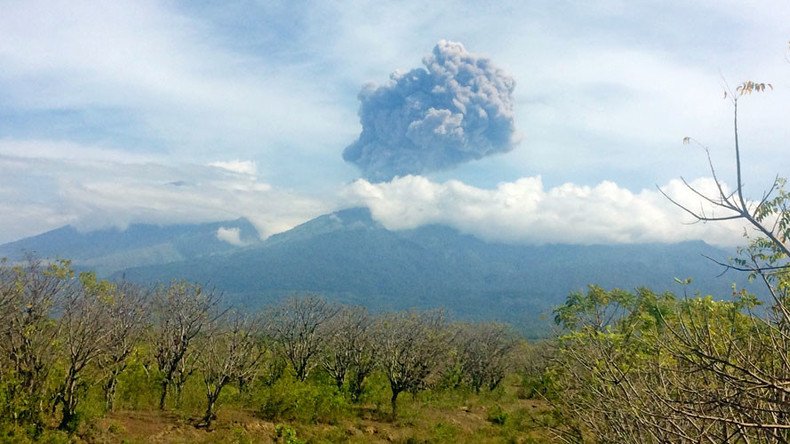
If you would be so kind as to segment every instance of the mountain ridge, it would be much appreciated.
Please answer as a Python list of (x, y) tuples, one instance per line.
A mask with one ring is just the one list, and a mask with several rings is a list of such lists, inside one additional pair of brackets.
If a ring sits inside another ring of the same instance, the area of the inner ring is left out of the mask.
[(160, 264), (217, 254), (222, 254), (241, 248), (218, 238), (219, 228), (238, 230), (240, 239), (244, 245), (253, 245), (261, 242), (252, 223), (243, 218), (234, 220), (200, 224), (175, 224), (171, 225), (131, 224), (126, 229), (106, 228), (90, 231), (83, 231), (69, 225), (26, 238), (0, 245), (0, 257), (6, 257), (12, 260), (21, 260), (31, 254), (38, 257), (63, 258), (72, 260), (74, 265), (80, 268), (92, 269), (102, 276), (106, 276), (129, 267)]
[[(549, 244), (532, 246), (488, 242), (446, 226), (429, 225), (410, 230), (390, 231), (371, 218), (367, 210), (351, 209), (320, 216), (252, 247), (221, 256), (157, 266), (132, 268), (125, 271), (127, 279), (144, 282), (163, 281), (178, 277), (209, 283), (221, 290), (236, 303), (247, 306), (260, 306), (274, 302), (290, 293), (320, 293), (343, 302), (364, 305), (373, 310), (444, 307), (457, 318), (490, 319), (511, 322), (527, 330), (539, 324), (541, 329), (547, 328), (552, 308), (563, 302), (569, 292), (583, 290), (590, 284), (631, 289), (645, 285), (659, 291), (683, 291), (674, 278), (694, 277), (695, 283), (688, 288), (725, 297), (730, 296), (733, 280), (718, 277), (722, 268), (702, 256), (727, 257), (726, 252), (699, 240), (674, 244), (582, 245)], [(739, 286), (746, 285), (745, 280), (733, 275)]]
[[(569, 292), (583, 290), (590, 284), (628, 289), (645, 286), (661, 291), (710, 293), (720, 299), (729, 297), (733, 281), (740, 287), (749, 286), (741, 275), (720, 276), (722, 268), (701, 255), (725, 259), (729, 253), (698, 240), (673, 244), (575, 245), (564, 244), (520, 245), (488, 242), (444, 225), (429, 225), (407, 230), (391, 231), (373, 219), (367, 208), (350, 208), (318, 217), (262, 241), (249, 239), (255, 229), (246, 220), (165, 227), (130, 227), (131, 233), (110, 232), (76, 233), (65, 228), (51, 231), (14, 245), (45, 245), (48, 239), (61, 240), (47, 246), (51, 252), (65, 246), (78, 267), (97, 270), (105, 275), (149, 284), (183, 278), (212, 286), (223, 292), (228, 303), (254, 309), (277, 301), (292, 293), (319, 293), (338, 301), (366, 306), (375, 311), (399, 309), (443, 307), (456, 318), (507, 321), (536, 337), (546, 334), (552, 309), (563, 302)], [(245, 246), (235, 246), (217, 239), (218, 228), (238, 228)], [(694, 284), (682, 288), (675, 279), (694, 278)], [(8, 244), (0, 246), (0, 257), (7, 251)], [(70, 257), (62, 250), (57, 256)]]

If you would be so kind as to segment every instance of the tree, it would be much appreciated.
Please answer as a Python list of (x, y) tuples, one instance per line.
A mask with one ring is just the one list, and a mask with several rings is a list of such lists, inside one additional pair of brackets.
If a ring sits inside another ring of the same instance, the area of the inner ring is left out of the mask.
[[(755, 426), (776, 424), (787, 401), (770, 395), (776, 393), (771, 386), (752, 384), (740, 371), (760, 377), (768, 374), (779, 365), (754, 316), (748, 313), (750, 298), (739, 298), (734, 301), (716, 301), (710, 296), (679, 299), (670, 293), (656, 294), (646, 289), (639, 289), (622, 308), (623, 316), (601, 329), (592, 324), (562, 324), (567, 332), (559, 338), (558, 349), (549, 373), (560, 394), (550, 400), (562, 425), (554, 430), (568, 442), (577, 442), (590, 437), (613, 442), (785, 442), (781, 431)], [(578, 294), (564, 309), (582, 309), (599, 303), (616, 304), (615, 298), (597, 295), (580, 305)]]
[(388, 379), (391, 390), (391, 409), (393, 421), (397, 416), (397, 398), (402, 391), (417, 392), (427, 385), (429, 378), (437, 369), (442, 360), (447, 346), (448, 334), (443, 313), (439, 311), (417, 312), (411, 311), (385, 314), (378, 318), (373, 331), (374, 343), (378, 352), (378, 364)]
[(767, 84), (747, 82), (726, 94), (733, 102), (736, 182), (734, 191), (728, 191), (708, 157), (708, 163), (715, 183), (716, 195), (707, 195), (684, 181), (686, 187), (710, 209), (699, 212), (668, 198), (700, 222), (743, 221), (758, 233), (731, 263), (716, 261), (728, 269), (747, 271), (752, 278), (762, 281), (772, 303), (766, 315), (754, 314), (758, 298), (734, 287), (731, 301), (717, 301), (712, 296), (676, 297), (671, 294), (657, 295), (643, 288), (634, 294), (591, 287), (587, 294), (573, 293), (563, 306), (555, 311), (555, 321), (566, 329), (558, 342), (558, 353), (550, 371), (561, 392), (553, 401), (557, 416), (563, 419), (564, 426), (555, 428), (560, 438), (568, 442), (579, 442), (591, 437), (606, 442), (790, 442), (790, 319), (787, 308), (790, 279), (787, 238), (790, 233), (790, 196), (784, 189), (785, 181), (777, 177), (768, 191), (757, 201), (748, 200), (744, 192), (738, 126), (738, 102), (746, 95), (772, 88)]
[(192, 371), (191, 364), (194, 360), (191, 346), (194, 339), (210, 322), (218, 316), (215, 312), (218, 301), (218, 294), (211, 290), (205, 290), (201, 286), (182, 281), (172, 283), (169, 287), (158, 288), (154, 295), (152, 308), (154, 320), (153, 336), (155, 359), (162, 376), (159, 409), (164, 409), (169, 386), (173, 386), (176, 392), (176, 402), (179, 403), (181, 388)]
[(59, 425), (60, 429), (73, 431), (76, 427), (77, 406), (81, 395), (80, 391), (85, 387), (82, 380), (82, 375), (89, 365), (106, 352), (111, 330), (110, 304), (115, 288), (112, 283), (97, 279), (94, 273), (82, 273), (79, 277), (79, 285), (65, 294), (61, 315), (59, 321), (61, 334), (58, 339), (62, 342), (66, 358), (66, 374), (56, 394), (56, 402), (62, 405), (62, 417)]
[(290, 363), (298, 380), (305, 381), (309, 373), (317, 364), (317, 355), (321, 350), (327, 338), (325, 329), (329, 321), (337, 314), (339, 307), (332, 305), (322, 298), (313, 295), (290, 297), (274, 308), (269, 315), (269, 331), (278, 348)]
[(259, 364), (263, 358), (266, 351), (262, 339), (262, 328), (260, 318), (252, 318), (235, 311), (226, 316), (215, 321), (215, 327), (207, 330), (202, 342), (198, 360), (206, 390), (207, 405), (201, 426), (208, 428), (216, 417), (215, 410), (217, 401), (224, 386), (233, 381), (248, 378), (257, 371)]
[(327, 325), (326, 332), (327, 338), (320, 356), (322, 366), (334, 379), (338, 389), (342, 389), (347, 376), (350, 375), (349, 390), (354, 401), (358, 400), (362, 393), (365, 379), (372, 371), (375, 365), (375, 349), (372, 344), (371, 331), (372, 320), (366, 309), (362, 307), (342, 307)]
[(43, 425), (42, 414), (48, 401), (45, 395), (46, 384), (56, 358), (55, 347), (61, 332), (61, 325), (53, 316), (61, 301), (77, 288), (73, 284), (74, 275), (67, 260), (48, 263), (33, 257), (29, 257), (21, 264), (3, 270), (2, 277), (5, 282), (2, 287), (5, 309), (3, 315), (5, 322), (0, 339), (0, 349), (9, 362), (9, 367), (4, 376), (4, 383), (6, 391), (5, 415), (13, 420), (15, 424), (31, 423), (40, 429)]
[[(735, 191), (728, 191), (711, 160), (709, 150), (703, 146), (708, 157), (708, 165), (718, 193), (709, 196), (683, 180), (688, 189), (715, 210), (710, 212), (693, 210), (666, 196), (698, 222), (741, 221), (754, 230), (756, 237), (749, 235), (749, 246), (740, 250), (740, 256), (728, 264), (716, 261), (726, 268), (748, 272), (750, 277), (761, 280), (771, 299), (770, 319), (752, 315), (749, 320), (753, 327), (745, 338), (723, 349), (712, 345), (707, 334), (708, 327), (686, 323), (673, 330), (676, 339), (694, 358), (689, 364), (706, 371), (740, 394), (734, 398), (709, 392), (708, 397), (717, 402), (727, 402), (732, 408), (725, 414), (699, 414), (690, 403), (681, 404), (680, 408), (685, 414), (702, 416), (725, 427), (744, 429), (744, 435), (757, 434), (772, 440), (788, 440), (790, 435), (790, 418), (787, 407), (790, 396), (790, 278), (790, 194), (784, 189), (786, 180), (777, 176), (767, 191), (756, 202), (747, 198), (744, 187), (738, 121), (738, 104), (745, 96), (772, 89), (771, 84), (748, 81), (738, 86), (735, 91), (727, 90), (725, 94), (733, 104), (733, 130), (735, 162)], [(685, 138), (686, 143), (693, 142), (692, 138)], [(742, 298), (753, 299), (742, 293)]]
[(138, 286), (125, 281), (116, 285), (113, 295), (108, 302), (108, 313), (109, 319), (107, 345), (106, 353), (100, 358), (100, 365), (106, 372), (106, 379), (103, 385), (106, 411), (113, 411), (116, 391), (119, 377), (126, 368), (130, 357), (147, 329), (150, 321), (149, 292)]
[(458, 350), (462, 373), (467, 379), (471, 387), (478, 394), (483, 386), (487, 386), (489, 390), (494, 390), (504, 378), (511, 364), (510, 355), (518, 341), (516, 335), (509, 326), (499, 323), (490, 322), (484, 323), (464, 324), (455, 340)]

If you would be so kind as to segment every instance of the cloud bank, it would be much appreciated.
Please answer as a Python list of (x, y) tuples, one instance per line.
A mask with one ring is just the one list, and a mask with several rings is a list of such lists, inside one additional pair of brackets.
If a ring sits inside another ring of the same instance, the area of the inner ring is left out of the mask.
[(391, 75), (391, 81), (385, 86), (366, 85), (359, 94), (362, 131), (358, 139), (344, 150), (343, 158), (359, 167), (365, 177), (374, 181), (388, 180), (394, 177), (446, 169), (460, 163), (511, 150), (517, 141), (514, 122), (513, 95), (515, 81), (487, 59), (468, 52), (460, 43), (442, 40), (434, 48), (432, 54), (422, 59), (426, 68), (418, 68), (405, 73), (396, 72)]
[[(165, 159), (132, 155), (125, 156), (114, 151), (44, 140), (21, 143), (0, 139), (0, 171), (4, 172), (0, 185), (0, 226), (12, 227), (0, 233), (0, 244), (69, 224), (86, 231), (110, 227), (124, 228), (133, 223), (171, 224), (213, 222), (244, 217), (253, 223), (262, 239), (332, 210), (333, 206), (329, 200), (305, 196), (297, 192), (261, 181), (255, 174), (254, 163), (247, 161), (215, 162), (211, 165), (169, 162)], [(233, 244), (242, 241), (230, 230), (217, 232), (217, 238)]]
[[(493, 189), (481, 189), (453, 180), (438, 184), (420, 176), (407, 176), (385, 183), (371, 183), (360, 178), (346, 189), (346, 196), (352, 205), (362, 205), (369, 208), (373, 217), (390, 230), (409, 229), (428, 224), (444, 224), (486, 240), (510, 243), (541, 244), (559, 243), (572, 244), (588, 244), (674, 242), (700, 240), (723, 246), (742, 244), (743, 226), (736, 223), (688, 224), (689, 218), (656, 190), (645, 190), (635, 193), (607, 180), (592, 187), (568, 183), (546, 190), (540, 177), (529, 177), (502, 184)], [(698, 209), (700, 199), (685, 188), (681, 181), (674, 180), (661, 187), (664, 192), (691, 208)], [(691, 184), (701, 190), (713, 193), (716, 187), (711, 179), (697, 179)], [(707, 207), (706, 214), (717, 214)]]

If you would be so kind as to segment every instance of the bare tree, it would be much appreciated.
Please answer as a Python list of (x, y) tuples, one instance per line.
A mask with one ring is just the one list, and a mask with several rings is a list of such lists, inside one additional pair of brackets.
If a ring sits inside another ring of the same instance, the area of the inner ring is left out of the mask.
[(278, 348), (291, 364), (298, 380), (305, 381), (309, 373), (317, 364), (317, 356), (326, 340), (325, 328), (327, 324), (340, 309), (336, 306), (331, 304), (319, 296), (309, 295), (291, 297), (272, 309), (270, 316), (269, 331)]
[(439, 311), (417, 312), (410, 311), (385, 314), (378, 319), (374, 328), (374, 342), (378, 351), (378, 364), (388, 379), (391, 390), (391, 409), (393, 419), (397, 418), (397, 397), (403, 390), (415, 392), (422, 389), (427, 385), (429, 378), (437, 369), (443, 358), (447, 345), (448, 334), (443, 313)]
[(201, 425), (209, 428), (216, 417), (215, 409), (217, 401), (224, 386), (233, 381), (251, 377), (258, 369), (259, 364), (263, 358), (266, 351), (262, 337), (262, 328), (260, 318), (252, 318), (237, 312), (232, 312), (227, 319), (221, 318), (217, 321), (217, 325), (205, 334), (198, 360), (206, 389), (207, 407)]
[(106, 371), (107, 375), (103, 386), (106, 411), (113, 411), (116, 391), (119, 377), (126, 368), (130, 357), (148, 327), (150, 314), (149, 295), (147, 291), (140, 287), (128, 282), (123, 282), (117, 285), (114, 295), (108, 302), (109, 306), (108, 313), (109, 319), (107, 345), (106, 353), (100, 358), (100, 366)]
[(84, 386), (82, 376), (88, 365), (105, 353), (110, 331), (110, 307), (108, 303), (111, 299), (115, 290), (114, 285), (107, 281), (98, 280), (94, 273), (82, 273), (79, 278), (80, 285), (65, 293), (60, 321), (62, 327), (59, 341), (62, 342), (66, 357), (66, 374), (56, 394), (56, 403), (62, 406), (62, 416), (59, 428), (65, 430), (74, 430), (78, 403)]
[(320, 360), (323, 367), (335, 381), (338, 389), (342, 389), (347, 376), (349, 373), (352, 379), (349, 384), (353, 399), (358, 399), (361, 394), (364, 381), (374, 367), (374, 358), (375, 352), (370, 335), (371, 319), (364, 307), (353, 307), (343, 306), (328, 324), (325, 333), (327, 338), (320, 356)]
[(377, 362), (377, 352), (373, 335), (373, 327), (374, 319), (364, 311), (364, 316), (360, 315), (352, 331), (356, 328), (356, 336), (352, 345), (354, 350), (351, 356), (351, 360), (349, 388), (352, 401), (358, 402), (365, 389), (365, 379), (372, 373), (376, 366)]
[(181, 387), (192, 372), (192, 363), (194, 359), (191, 346), (193, 340), (216, 315), (214, 312), (218, 303), (218, 294), (211, 290), (205, 290), (201, 286), (186, 282), (174, 282), (169, 287), (159, 288), (155, 293), (153, 300), (153, 327), (156, 362), (162, 375), (160, 401), (160, 409), (164, 409), (169, 386), (173, 385), (179, 396)]
[(53, 319), (54, 311), (64, 296), (75, 289), (72, 283), (73, 274), (68, 261), (59, 261), (48, 264), (37, 258), (29, 257), (25, 262), (4, 271), (3, 276), (11, 285), (4, 284), (3, 289), (6, 308), (4, 312), (5, 323), (0, 340), (0, 349), (10, 363), (7, 388), (6, 414), (16, 423), (29, 422), (39, 427), (43, 424), (41, 416), (45, 408), (45, 388), (56, 354), (54, 349), (61, 330), (61, 324)]
[(511, 353), (517, 345), (518, 337), (510, 327), (503, 323), (486, 323), (464, 324), (461, 328), (460, 333), (455, 339), (458, 349), (462, 372), (468, 380), (471, 387), (477, 392), (485, 385), (491, 390), (495, 389), (504, 378), (511, 366)]

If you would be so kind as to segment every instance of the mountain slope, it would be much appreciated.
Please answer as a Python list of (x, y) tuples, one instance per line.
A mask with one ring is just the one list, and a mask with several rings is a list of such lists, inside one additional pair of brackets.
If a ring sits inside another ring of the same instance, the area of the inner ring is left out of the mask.
[(726, 258), (729, 253), (700, 242), (669, 244), (578, 246), (570, 245), (519, 246), (489, 243), (444, 226), (428, 226), (406, 231), (389, 231), (372, 220), (366, 209), (353, 209), (322, 216), (252, 247), (228, 254), (125, 270), (126, 278), (139, 281), (166, 281), (178, 277), (211, 284), (222, 290), (235, 302), (247, 306), (263, 305), (291, 292), (318, 292), (346, 302), (365, 305), (375, 310), (417, 307), (444, 307), (458, 317), (509, 321), (527, 329), (546, 329), (552, 308), (563, 301), (569, 291), (582, 290), (590, 283), (630, 289), (643, 285), (658, 290), (683, 291), (673, 278), (695, 278), (694, 287), (726, 299), (733, 279), (744, 280), (735, 275), (716, 278), (722, 269), (701, 255)]
[(108, 275), (120, 270), (136, 266), (155, 265), (198, 258), (237, 251), (240, 247), (219, 239), (217, 235), (219, 228), (238, 229), (240, 239), (244, 245), (253, 245), (259, 242), (256, 230), (245, 218), (232, 221), (202, 224), (187, 224), (164, 226), (138, 224), (129, 226), (125, 231), (113, 228), (87, 232), (82, 232), (71, 226), (62, 227), (42, 234), (6, 244), (0, 246), (0, 257), (7, 257), (13, 260), (23, 259), (26, 254), (32, 253), (39, 257), (55, 257), (71, 259), (77, 267), (93, 269), (102, 275)]

